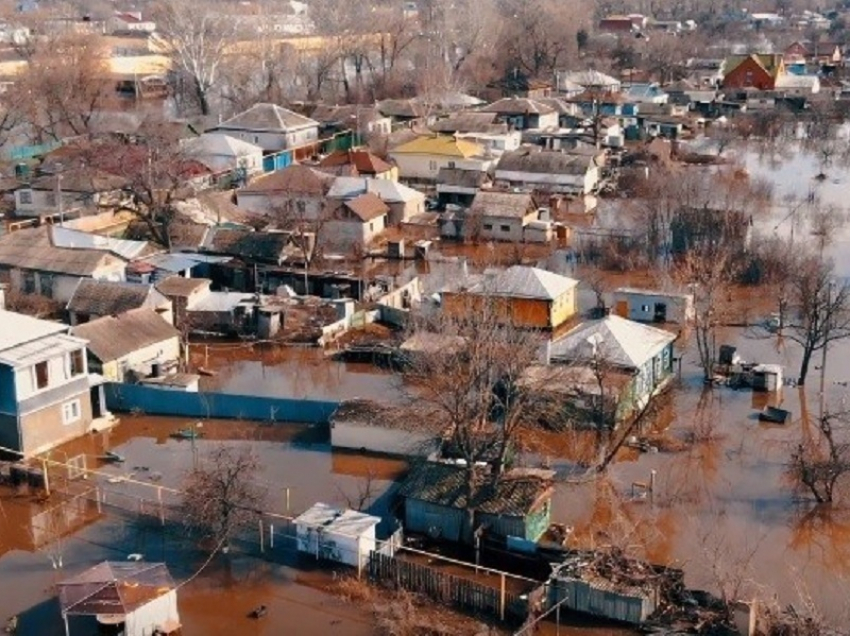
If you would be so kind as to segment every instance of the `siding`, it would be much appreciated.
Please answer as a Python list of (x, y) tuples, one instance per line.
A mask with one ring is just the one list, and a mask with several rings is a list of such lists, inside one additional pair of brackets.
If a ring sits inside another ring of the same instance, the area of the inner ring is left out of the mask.
[(634, 624), (642, 624), (655, 609), (655, 602), (650, 596), (637, 590), (630, 592), (618, 592), (606, 589), (612, 585), (605, 583), (593, 584), (575, 579), (558, 578), (554, 580), (552, 588), (553, 604), (565, 599), (564, 606), (575, 611)]
[[(542, 300), (518, 298), (490, 298), (485, 301), (494, 302), (493, 309), (502, 321), (523, 328), (535, 328), (546, 329), (556, 327), (574, 315), (576, 311), (575, 290), (571, 290), (562, 297), (558, 305), (547, 300)], [(443, 293), (443, 309), (450, 315), (456, 316), (482, 312), (480, 304), (484, 302), (485, 298), (462, 293), (450, 293)]]
[(460, 541), (464, 530), (466, 513), (461, 510), (452, 509), (422, 501), (413, 499), (405, 499), (405, 531), (433, 535), (433, 529), (437, 529), (439, 539), (456, 542)]
[[(92, 420), (92, 411), (90, 395), (87, 389), (80, 393), (70, 396), (58, 403), (40, 410), (21, 416), (20, 422), (22, 443), (23, 449), (18, 449), (28, 456), (44, 452), (60, 444), (83, 435), (87, 432)], [(80, 400), (81, 417), (75, 422), (67, 425), (63, 423), (63, 404), (74, 399)]]

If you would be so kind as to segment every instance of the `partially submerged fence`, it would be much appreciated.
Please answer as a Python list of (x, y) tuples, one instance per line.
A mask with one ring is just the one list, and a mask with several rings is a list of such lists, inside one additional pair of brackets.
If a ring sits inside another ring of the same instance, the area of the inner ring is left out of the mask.
[(338, 406), (339, 402), (306, 399), (253, 396), (208, 392), (183, 392), (146, 386), (110, 382), (105, 388), (107, 407), (111, 410), (122, 412), (139, 411), (148, 414), (186, 417), (298, 422), (318, 424), (325, 424)]
[(387, 585), (424, 595), (436, 602), (465, 611), (487, 616), (503, 621), (520, 622), (526, 618), (529, 610), (527, 593), (520, 593), (508, 589), (505, 572), (501, 574), (495, 587), (466, 577), (455, 575), (427, 565), (377, 552), (372, 552), (369, 561), (369, 577), (374, 582)]

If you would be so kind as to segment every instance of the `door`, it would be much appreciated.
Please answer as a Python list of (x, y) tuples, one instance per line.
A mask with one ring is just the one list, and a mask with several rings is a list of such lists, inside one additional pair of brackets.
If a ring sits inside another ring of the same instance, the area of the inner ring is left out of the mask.
[(628, 318), (628, 301), (624, 300), (617, 300), (615, 310), (616, 315), (624, 318)]
[(655, 303), (654, 308), (654, 322), (658, 322), (662, 323), (667, 321), (667, 307), (666, 303)]

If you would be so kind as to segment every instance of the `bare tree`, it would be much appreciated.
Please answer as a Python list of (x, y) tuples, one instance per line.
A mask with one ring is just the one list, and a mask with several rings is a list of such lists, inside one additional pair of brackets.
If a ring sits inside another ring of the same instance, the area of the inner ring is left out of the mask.
[(808, 256), (800, 261), (791, 274), (789, 312), (787, 328), (784, 332), (788, 338), (802, 346), (802, 356), (798, 383), (803, 385), (807, 378), (812, 357), (816, 352), (823, 351), (833, 342), (850, 337), (850, 284), (836, 280), (831, 262), (818, 256)]
[(156, 7), (154, 13), (158, 29), (165, 41), (166, 50), (173, 62), (175, 72), (190, 83), (190, 92), (201, 115), (210, 115), (212, 108), (212, 90), (220, 83), (220, 71), (228, 49), (235, 42), (239, 21), (236, 15), (227, 15), (214, 7), (172, 0), (162, 0)]
[(817, 421), (816, 436), (806, 436), (792, 453), (787, 468), (788, 474), (796, 488), (811, 495), (818, 504), (830, 504), (834, 502), (839, 485), (850, 475), (850, 440), (848, 426), (850, 422), (850, 413), (842, 412), (827, 412)]
[(255, 483), (261, 468), (259, 459), (249, 446), (238, 448), (226, 445), (219, 445), (210, 450), (186, 476), (183, 488), (182, 507), (185, 523), (190, 530), (197, 531), (226, 550), (232, 540), (244, 529), (252, 527), (260, 517), (267, 493)]

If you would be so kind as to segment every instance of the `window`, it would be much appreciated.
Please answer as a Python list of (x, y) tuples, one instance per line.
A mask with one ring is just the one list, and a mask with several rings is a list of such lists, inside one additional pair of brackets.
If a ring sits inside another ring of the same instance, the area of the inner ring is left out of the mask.
[(28, 205), (32, 203), (32, 190), (21, 190), (19, 193), (19, 198), (20, 204)]
[(448, 166), (450, 169), (454, 169), (456, 166), (456, 162), (452, 161), (450, 161), (448, 162)]
[(745, 83), (744, 81), (745, 86), (752, 86), (753, 84), (753, 72), (748, 70), (745, 74)]
[(24, 271), (22, 275), (22, 289), (23, 293), (28, 294), (32, 294), (36, 293), (36, 288), (35, 273), (31, 271)]
[(503, 232), (510, 232), (511, 228), (510, 229), (510, 225), (500, 225), (500, 230)]
[(70, 368), (71, 378), (82, 374), (85, 372), (85, 363), (82, 349), (72, 352), (70, 355)]
[(490, 231), (493, 229), (493, 225), (488, 223), (485, 223), (483, 226), (484, 229)]
[(62, 404), (62, 410), (63, 424), (68, 425), (73, 423), (79, 420), (81, 416), (81, 405), (80, 400), (73, 400)]
[(374, 222), (370, 222), (369, 225), (369, 230), (370, 232), (374, 230), (373, 223)]
[(437, 162), (435, 161), (429, 161), (429, 169), (433, 171), (436, 171), (437, 169)]
[(253, 135), (253, 140), (254, 144), (259, 144), (259, 138), (256, 134), (254, 137)]
[(47, 387), (49, 382), (48, 365), (47, 360), (36, 364), (34, 368), (35, 372), (36, 388), (39, 389), (43, 389)]
[(41, 273), (39, 276), (40, 286), (40, 291), (41, 295), (52, 298), (54, 283), (54, 279), (53, 275)]
[(298, 200), (297, 202), (296, 200), (296, 209), (298, 213), (302, 215), (306, 213), (306, 202), (302, 200)]
[(645, 313), (649, 312), (650, 308), (648, 305), (642, 305), (641, 307), (641, 311)]

